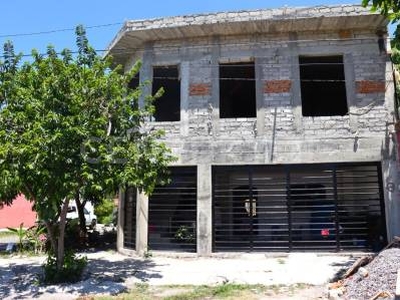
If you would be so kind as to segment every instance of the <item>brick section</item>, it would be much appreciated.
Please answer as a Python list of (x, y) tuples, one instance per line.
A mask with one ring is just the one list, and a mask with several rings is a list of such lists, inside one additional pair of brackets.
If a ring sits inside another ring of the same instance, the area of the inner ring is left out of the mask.
[(383, 81), (373, 81), (366, 80), (362, 81), (357, 81), (356, 84), (357, 89), (357, 93), (363, 94), (380, 93), (384, 93), (385, 91), (385, 82)]
[(210, 95), (211, 93), (211, 85), (206, 83), (200, 83), (196, 84), (190, 84), (189, 91), (189, 95), (192, 96), (203, 96)]
[(342, 39), (348, 39), (352, 37), (352, 33), (351, 30), (340, 30), (338, 33), (339, 37)]
[(285, 93), (290, 92), (292, 82), (290, 81), (292, 80), (273, 80), (269, 81), (265, 81), (264, 86), (264, 93), (269, 93), (267, 94), (274, 93)]

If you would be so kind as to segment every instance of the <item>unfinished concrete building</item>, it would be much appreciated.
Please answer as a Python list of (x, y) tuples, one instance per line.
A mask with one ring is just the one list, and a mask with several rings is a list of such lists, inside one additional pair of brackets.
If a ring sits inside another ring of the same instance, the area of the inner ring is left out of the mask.
[(167, 93), (155, 102), (156, 112), (150, 126), (165, 129), (165, 142), (179, 159), (171, 168), (171, 184), (157, 188), (152, 196), (138, 194), (132, 187), (121, 194), (119, 214), (118, 249), (123, 252), (152, 250), (195, 252), (199, 255), (235, 251), (331, 251), (378, 250), (395, 235), (400, 234), (398, 170), (395, 130), (396, 115), (392, 69), (387, 46), (387, 20), (382, 16), (355, 5), (304, 8), (286, 8), (195, 15), (126, 22), (109, 47), (109, 53), (129, 71), (138, 59), (143, 60), (138, 81), (150, 80), (153, 84), (144, 90), (150, 94), (163, 85)]

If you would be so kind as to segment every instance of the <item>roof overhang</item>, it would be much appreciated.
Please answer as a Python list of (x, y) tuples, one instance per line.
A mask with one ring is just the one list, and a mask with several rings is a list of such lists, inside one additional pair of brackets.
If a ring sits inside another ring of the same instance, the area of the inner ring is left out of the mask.
[(136, 50), (142, 49), (147, 42), (218, 36), (256, 34), (275, 34), (293, 32), (316, 31), (365, 30), (386, 31), (389, 20), (378, 13), (371, 13), (369, 9), (356, 5), (341, 5), (339, 6), (324, 6), (304, 8), (289, 8), (271, 9), (250, 11), (230, 12), (184, 16), (132, 21), (127, 21), (110, 44), (107, 51), (106, 55), (112, 55), (116, 63), (124, 63)]

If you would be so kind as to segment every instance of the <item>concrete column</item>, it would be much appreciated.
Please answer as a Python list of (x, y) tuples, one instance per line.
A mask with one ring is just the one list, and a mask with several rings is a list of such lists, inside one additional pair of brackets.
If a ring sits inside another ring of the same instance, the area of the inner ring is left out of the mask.
[(257, 136), (265, 136), (266, 132), (265, 127), (266, 109), (264, 104), (263, 81), (262, 62), (264, 61), (258, 56), (262, 56), (259, 50), (255, 52), (257, 53), (254, 61), (255, 67), (255, 75), (256, 97), (256, 102), (257, 112), (256, 117), (257, 115), (256, 128)]
[(303, 133), (302, 116), (302, 106), (301, 93), (300, 76), (299, 59), (298, 61), (299, 51), (297, 42), (298, 38), (297, 33), (291, 32), (289, 35), (290, 44), (289, 42), (289, 52), (291, 57), (292, 87), (292, 94), (293, 118), (293, 122), (296, 133)]
[(189, 132), (189, 62), (185, 61), (183, 61), (180, 65), (181, 90), (181, 105), (180, 114), (181, 120), (180, 124), (181, 128), (180, 127), (180, 132), (182, 136), (187, 136)]
[(207, 164), (201, 164), (197, 166), (197, 254), (200, 256), (209, 256), (212, 251), (212, 178), (211, 165)]
[(387, 121), (391, 122), (397, 112), (395, 112), (396, 108), (394, 104), (395, 104), (395, 88), (393, 74), (393, 65), (391, 61), (389, 55), (386, 60), (385, 77), (386, 82), (385, 97), (385, 104), (388, 110), (388, 111), (392, 113), (391, 119)]
[(125, 191), (121, 189), (120, 188), (118, 199), (119, 197), (118, 208), (118, 218), (117, 223), (118, 221), (117, 228), (117, 251), (120, 252), (122, 251), (124, 242), (124, 234), (123, 230), (125, 221), (124, 217), (125, 201)]
[(346, 95), (347, 101), (347, 105), (350, 113), (349, 117), (350, 121), (350, 130), (352, 133), (356, 133), (358, 129), (358, 116), (352, 113), (354, 109), (357, 110), (357, 106), (355, 94), (355, 79), (354, 62), (353, 57), (351, 53), (347, 53), (343, 56), (343, 60), (345, 79)]
[(148, 249), (148, 196), (142, 192), (137, 191), (137, 195), (136, 202), (137, 200), (136, 215), (136, 253), (139, 255), (143, 255)]
[[(148, 80), (151, 80), (153, 72), (152, 68), (154, 56), (153, 47), (153, 43), (149, 43), (145, 45), (144, 53), (143, 54), (142, 65), (139, 76), (139, 80), (140, 84), (142, 84)], [(151, 84), (145, 84), (142, 89), (142, 93), (139, 100), (139, 107), (143, 107), (145, 102), (145, 98), (152, 93), (152, 88)]]
[(219, 102), (219, 70), (220, 48), (220, 39), (216, 35), (213, 39), (213, 44), (211, 52), (211, 87), (212, 85), (211, 92), (211, 102), (210, 104), (212, 108), (212, 119), (213, 135), (216, 136), (219, 134), (219, 113), (220, 109)]
[(400, 185), (398, 184), (399, 180), (399, 172), (397, 168), (397, 162), (393, 160), (387, 159), (382, 161), (382, 180), (385, 202), (386, 225), (387, 231), (387, 235), (388, 241), (392, 240), (394, 236), (400, 236)]

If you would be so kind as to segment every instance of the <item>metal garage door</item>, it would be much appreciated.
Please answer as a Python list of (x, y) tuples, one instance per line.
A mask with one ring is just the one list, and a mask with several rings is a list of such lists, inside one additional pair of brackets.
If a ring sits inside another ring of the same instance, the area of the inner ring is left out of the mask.
[(148, 244), (150, 250), (166, 250), (196, 252), (196, 215), (197, 193), (197, 171), (196, 167), (172, 167), (170, 176), (171, 180), (169, 185), (156, 187), (155, 191), (149, 198), (149, 215)]
[(124, 238), (123, 240), (124, 248), (131, 249), (135, 249), (136, 233), (136, 189), (132, 188), (128, 188), (124, 194), (124, 206), (123, 210), (124, 214), (124, 224), (123, 228)]
[(213, 168), (213, 251), (306, 251), (379, 250), (386, 242), (385, 221), (380, 163), (369, 163), (367, 164), (327, 164), (268, 166), (217, 166)]

